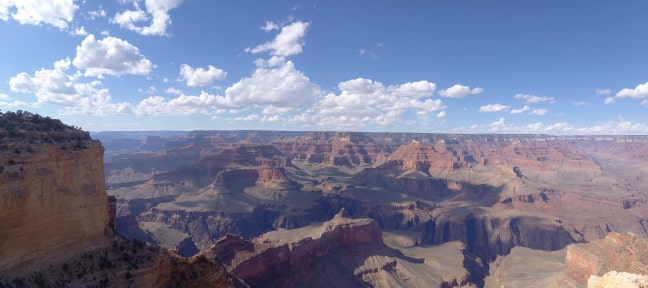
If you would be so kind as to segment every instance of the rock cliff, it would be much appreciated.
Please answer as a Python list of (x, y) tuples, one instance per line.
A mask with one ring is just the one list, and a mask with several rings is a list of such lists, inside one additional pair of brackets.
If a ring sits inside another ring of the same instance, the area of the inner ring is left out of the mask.
[[(0, 287), (230, 287), (247, 285), (229, 276), (218, 261), (202, 257), (184, 258), (158, 247), (148, 246), (142, 242), (125, 240), (115, 233), (117, 206), (117, 199), (108, 196), (105, 190), (103, 158), (104, 149), (100, 142), (90, 138), (88, 133), (54, 119), (27, 112), (20, 111), (0, 113)], [(186, 243), (181, 249), (185, 250), (191, 243)]]
[(613, 271), (625, 272), (646, 275), (648, 275), (648, 239), (634, 234), (613, 233), (608, 234), (605, 238), (588, 243), (568, 246), (564, 267), (562, 273), (562, 280), (566, 285), (581, 286), (587, 285), (589, 279), (591, 275), (600, 276), (608, 272)]
[(63, 143), (32, 146), (32, 152), (16, 153), (12, 151), (0, 153), (0, 164), (2, 168), (0, 175), (0, 239), (0, 270), (5, 270), (26, 262), (38, 259), (43, 256), (70, 247), (81, 249), (99, 238), (112, 233), (109, 223), (109, 203), (104, 189), (103, 148), (98, 141), (84, 140), (81, 144), (82, 148), (73, 148), (80, 143)]
[[(571, 287), (575, 288), (594, 287), (643, 287), (638, 284), (645, 284), (648, 276), (648, 239), (631, 233), (619, 233), (611, 232), (605, 238), (586, 243), (572, 244), (561, 250), (552, 252), (516, 247), (509, 255), (499, 258), (491, 264), (490, 276), (487, 277), (485, 287)], [(626, 283), (627, 279), (637, 280), (637, 286), (624, 286), (619, 283)], [(636, 275), (628, 278), (630, 274)]]

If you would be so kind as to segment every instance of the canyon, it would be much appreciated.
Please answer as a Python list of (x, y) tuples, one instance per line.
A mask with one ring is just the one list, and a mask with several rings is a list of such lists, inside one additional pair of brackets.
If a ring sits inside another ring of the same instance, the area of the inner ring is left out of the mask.
[[(8, 113), (13, 124), (0, 126), (0, 209), (0, 286), (5, 287), (67, 286), (74, 287), (327, 287), (582, 287), (630, 282), (640, 285), (648, 271), (647, 208), (648, 136), (461, 135), (445, 134), (276, 131), (106, 132), (90, 134), (56, 121), (59, 130), (50, 129), (53, 119)], [(21, 122), (24, 128), (4, 131), (2, 127), (15, 127)]]
[[(492, 263), (516, 249), (527, 248), (533, 251), (560, 251), (574, 243), (586, 243), (605, 238), (610, 232), (631, 233), (645, 238), (648, 234), (647, 211), (646, 205), (648, 185), (644, 179), (648, 172), (648, 136), (471, 135), (394, 133), (251, 131), (194, 131), (182, 136), (174, 135), (159, 143), (159, 147), (150, 151), (119, 154), (106, 160), (107, 192), (117, 198), (119, 231), (126, 237), (169, 248), (188, 247), (184, 255), (210, 250), (222, 239), (233, 235), (254, 243), (273, 231), (296, 230), (332, 220), (343, 208), (351, 219), (371, 219), (384, 234), (383, 244), (406, 256), (407, 250), (440, 247), (461, 251), (452, 255), (462, 259), (459, 271), (468, 275), (455, 282), (484, 287)], [(368, 286), (387, 286), (373, 283)]]

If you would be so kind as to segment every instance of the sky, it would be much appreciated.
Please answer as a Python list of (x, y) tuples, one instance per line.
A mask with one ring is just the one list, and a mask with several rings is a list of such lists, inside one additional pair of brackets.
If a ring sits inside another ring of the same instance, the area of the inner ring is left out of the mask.
[(0, 111), (24, 110), (58, 119), (90, 131), (197, 130), (303, 130), (442, 133), (520, 133), (560, 135), (603, 134), (648, 134), (648, 1), (481, 0), (401, 1), (367, 0), (288, 1), (136, 0), (79, 1), (69, 0), (0, 0)]

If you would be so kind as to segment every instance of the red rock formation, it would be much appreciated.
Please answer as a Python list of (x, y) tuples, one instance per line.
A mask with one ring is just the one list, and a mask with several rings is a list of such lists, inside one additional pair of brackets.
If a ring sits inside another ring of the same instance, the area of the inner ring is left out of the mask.
[(639, 236), (634, 234), (622, 234), (613, 232), (607, 235), (604, 239), (596, 240), (590, 243), (573, 245), (567, 246), (567, 254), (563, 274), (565, 283), (578, 283), (581, 285), (587, 285), (588, 278), (592, 275), (601, 276), (606, 273), (612, 271), (626, 272), (638, 274), (648, 274), (648, 239)]
[(38, 148), (38, 152), (16, 154), (12, 152), (0, 153), (0, 162), (3, 167), (0, 178), (0, 270), (8, 269), (66, 247), (74, 247), (83, 248), (112, 230), (109, 226), (108, 199), (104, 189), (103, 148), (99, 142), (89, 141), (83, 144), (88, 148), (74, 151), (71, 146), (60, 149), (61, 144), (43, 145)]
[(308, 233), (292, 240), (284, 238), (283, 234), (279, 234), (272, 232), (262, 236), (254, 242), (247, 241), (237, 236), (229, 235), (219, 241), (210, 249), (210, 253), (219, 259), (235, 277), (240, 278), (253, 287), (291, 287), (298, 283), (302, 283), (315, 275), (318, 271), (312, 267), (319, 258), (331, 253), (336, 249), (347, 248), (359, 245), (382, 244), (381, 232), (375, 222), (369, 219), (348, 219), (339, 214), (330, 221), (324, 223), (317, 227), (305, 228), (304, 233)]

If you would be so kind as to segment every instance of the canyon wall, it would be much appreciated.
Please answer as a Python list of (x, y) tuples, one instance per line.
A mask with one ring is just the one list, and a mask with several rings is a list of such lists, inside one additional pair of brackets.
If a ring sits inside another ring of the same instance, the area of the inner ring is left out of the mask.
[(104, 189), (103, 148), (100, 142), (89, 140), (78, 140), (80, 142), (34, 145), (26, 149), (17, 147), (0, 153), (0, 236), (0, 270), (4, 271), (22, 263), (37, 259), (47, 254), (54, 253), (66, 247), (73, 247), (80, 250), (96, 239), (112, 232), (109, 223), (109, 203)]

